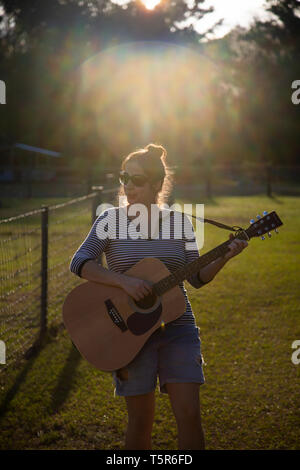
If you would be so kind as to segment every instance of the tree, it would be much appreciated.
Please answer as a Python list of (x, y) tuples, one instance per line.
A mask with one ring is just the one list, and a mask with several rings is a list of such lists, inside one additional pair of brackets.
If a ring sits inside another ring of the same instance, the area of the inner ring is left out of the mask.
[(230, 46), (231, 53), (228, 57), (228, 67), (232, 72), (228, 77), (232, 79), (232, 85), (237, 87), (238, 93), (232, 97), (232, 106), (236, 111), (239, 117), (236, 128), (236, 134), (239, 138), (240, 144), (240, 152), (244, 147), (243, 158), (263, 163), (297, 163), (300, 150), (300, 144), (297, 136), (300, 122), (300, 107), (295, 106), (291, 101), (292, 90), (291, 85), (293, 81), (300, 78), (300, 2), (295, 0), (269, 0), (267, 9), (274, 17), (267, 21), (256, 20), (248, 31), (242, 30), (231, 33), (220, 42)]
[(51, 2), (41, 2), (37, 0), (1, 0), (4, 10), (2, 35), (0, 39), (2, 54), (2, 78), (7, 83), (8, 97), (6, 108), (7, 124), (2, 125), (2, 139), (7, 141), (22, 140), (60, 150), (69, 150), (71, 145), (70, 128), (76, 92), (76, 84), (74, 80), (74, 70), (88, 58), (111, 45), (132, 41), (160, 40), (181, 44), (198, 44), (203, 35), (199, 35), (190, 27), (180, 28), (178, 23), (192, 15), (200, 18), (213, 9), (201, 9), (202, 0), (189, 7), (184, 0), (165, 1), (153, 11), (149, 12), (138, 2), (133, 1), (123, 7), (106, 0), (51, 0)]
[[(10, 45), (12, 50), (34, 47), (36, 41), (45, 36), (45, 32), (55, 32), (57, 46), (60, 47), (62, 38), (75, 28), (80, 28), (80, 39), (87, 43), (93, 38), (97, 38), (102, 45), (106, 38), (112, 34), (116, 40), (122, 40), (130, 38), (134, 40), (153, 39), (163, 39), (194, 42), (206, 36), (197, 34), (192, 27), (183, 27), (179, 24), (193, 16), (199, 20), (214, 9), (201, 9), (202, 0), (195, 2), (193, 6), (188, 6), (185, 0), (170, 0), (162, 2), (152, 11), (147, 11), (140, 2), (134, 1), (122, 6), (113, 3), (109, 0), (51, 0), (51, 2), (41, 2), (37, 0), (1, 0), (5, 13), (2, 18), (7, 22), (5, 41), (6, 46)], [(8, 23), (13, 23), (15, 27), (8, 27)]]

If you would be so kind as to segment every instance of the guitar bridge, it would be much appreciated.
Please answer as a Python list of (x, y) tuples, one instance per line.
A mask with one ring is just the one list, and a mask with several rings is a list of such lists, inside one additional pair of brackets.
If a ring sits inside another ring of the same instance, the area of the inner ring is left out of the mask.
[(113, 322), (117, 327), (119, 327), (122, 332), (124, 332), (129, 329), (128, 328), (120, 314), (117, 309), (113, 303), (110, 299), (107, 299), (105, 302), (108, 314)]

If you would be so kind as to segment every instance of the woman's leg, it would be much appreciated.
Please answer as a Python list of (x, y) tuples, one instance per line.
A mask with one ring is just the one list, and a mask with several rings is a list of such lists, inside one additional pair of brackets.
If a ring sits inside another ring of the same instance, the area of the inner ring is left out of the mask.
[(146, 394), (133, 396), (125, 396), (128, 414), (128, 423), (125, 442), (125, 449), (135, 450), (138, 449), (146, 450), (151, 449), (151, 437), (155, 408), (155, 391)]
[(199, 391), (199, 384), (195, 383), (166, 383), (166, 389), (168, 393), (178, 428), (178, 448), (181, 450), (190, 450), (194, 449), (201, 450), (205, 449), (204, 435), (201, 422)]

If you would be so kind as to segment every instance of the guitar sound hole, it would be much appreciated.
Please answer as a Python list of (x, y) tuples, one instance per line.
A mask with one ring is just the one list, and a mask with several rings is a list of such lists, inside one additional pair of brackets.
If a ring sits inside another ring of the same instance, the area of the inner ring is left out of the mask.
[(155, 304), (157, 297), (155, 294), (148, 294), (147, 296), (142, 299), (138, 301), (135, 301), (135, 304), (139, 307), (143, 309), (148, 309), (152, 307)]

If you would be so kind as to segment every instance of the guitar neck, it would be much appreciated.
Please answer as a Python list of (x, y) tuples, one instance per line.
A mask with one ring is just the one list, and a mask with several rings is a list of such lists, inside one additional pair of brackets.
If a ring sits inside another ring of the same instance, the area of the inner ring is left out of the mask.
[(229, 250), (228, 246), (232, 240), (228, 240), (223, 243), (200, 257), (183, 267), (178, 269), (173, 273), (159, 281), (152, 286), (153, 290), (156, 295), (161, 295), (198, 272), (203, 268), (220, 257), (224, 256)]

